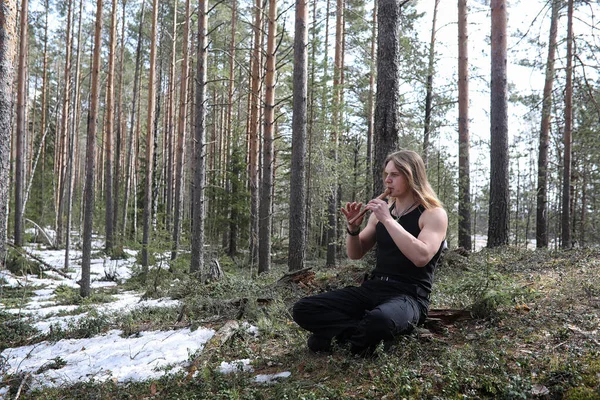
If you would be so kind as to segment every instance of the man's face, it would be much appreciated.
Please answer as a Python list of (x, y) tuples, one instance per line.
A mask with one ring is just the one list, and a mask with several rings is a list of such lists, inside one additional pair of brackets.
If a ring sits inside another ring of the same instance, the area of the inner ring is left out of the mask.
[(389, 189), (391, 197), (401, 197), (406, 194), (409, 189), (408, 183), (406, 177), (403, 173), (398, 170), (393, 161), (389, 161), (386, 166), (384, 170), (384, 185)]

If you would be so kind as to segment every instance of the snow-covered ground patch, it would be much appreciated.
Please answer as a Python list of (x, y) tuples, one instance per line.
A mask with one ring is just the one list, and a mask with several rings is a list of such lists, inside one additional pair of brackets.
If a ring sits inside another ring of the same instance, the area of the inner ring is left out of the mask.
[[(214, 330), (201, 327), (193, 331), (189, 328), (161, 331), (145, 331), (129, 337), (123, 337), (121, 330), (113, 330), (91, 338), (79, 339), (64, 339), (54, 343), (46, 341), (32, 345), (5, 349), (0, 355), (2, 366), (0, 375), (24, 373), (30, 376), (31, 387), (61, 386), (89, 380), (102, 381), (109, 379), (118, 382), (154, 379), (164, 375), (180, 372), (188, 366), (192, 355), (197, 355), (215, 334)], [(107, 258), (91, 259), (91, 288), (116, 287), (115, 302), (85, 306), (56, 304), (54, 293), (60, 285), (79, 289), (77, 281), (81, 279), (81, 251), (71, 250), (69, 257), (69, 270), (64, 272), (65, 251), (44, 250), (37, 246), (31, 246), (25, 250), (33, 254), (58, 271), (47, 270), (41, 275), (14, 276), (10, 271), (0, 271), (0, 286), (32, 289), (33, 297), (21, 308), (8, 308), (0, 302), (0, 310), (14, 314), (43, 333), (48, 333), (53, 327), (66, 330), (75, 326), (84, 318), (88, 317), (88, 310), (93, 309), (95, 315), (111, 318), (142, 308), (181, 307), (180, 301), (171, 299), (143, 299), (141, 293), (131, 292), (119, 292), (117, 284), (131, 277), (137, 253), (126, 249), (128, 258), (123, 260), (111, 260)], [(253, 372), (250, 359), (222, 363), (217, 369), (223, 373)], [(289, 371), (276, 374), (255, 376), (255, 381), (269, 383), (290, 375)], [(245, 322), (240, 327), (252, 335), (258, 336), (258, 328)], [(8, 387), (0, 387), (0, 400), (8, 393)], [(93, 244), (97, 250), (105, 245), (96, 239)], [(105, 280), (109, 276), (115, 280)]]
[(69, 339), (61, 340), (56, 343), (43, 342), (34, 345), (5, 350), (2, 354), (6, 361), (8, 374), (23, 372), (32, 374), (32, 387), (58, 386), (91, 379), (102, 381), (109, 379), (119, 382), (157, 378), (167, 373), (178, 373), (185, 367), (190, 356), (203, 348), (205, 343), (214, 335), (214, 330), (201, 328), (194, 331), (187, 329), (164, 331), (143, 332), (133, 337), (123, 338), (120, 330), (112, 330), (103, 335), (84, 339)]

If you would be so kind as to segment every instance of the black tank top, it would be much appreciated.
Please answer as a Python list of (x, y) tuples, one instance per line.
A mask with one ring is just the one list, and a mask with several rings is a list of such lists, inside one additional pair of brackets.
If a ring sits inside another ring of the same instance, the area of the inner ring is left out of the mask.
[[(418, 267), (403, 254), (396, 245), (387, 230), (381, 222), (378, 222), (376, 226), (377, 258), (376, 266), (373, 272), (374, 276), (386, 276), (393, 280), (404, 283), (409, 294), (415, 295), (421, 300), (428, 304), (429, 296), (431, 292), (435, 267), (440, 257), (443, 247), (443, 243), (440, 244), (440, 248), (431, 260), (423, 267)], [(417, 237), (421, 231), (419, 224), (419, 219), (425, 208), (421, 205), (397, 220), (413, 237)], [(390, 212), (394, 207), (392, 205)]]

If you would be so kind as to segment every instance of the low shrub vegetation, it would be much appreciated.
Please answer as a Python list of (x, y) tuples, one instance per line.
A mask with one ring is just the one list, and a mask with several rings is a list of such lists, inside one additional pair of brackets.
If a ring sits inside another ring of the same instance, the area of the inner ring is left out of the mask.
[[(307, 333), (292, 322), (290, 312), (292, 304), (301, 297), (356, 282), (365, 271), (362, 265), (349, 264), (329, 269), (315, 267), (313, 277), (299, 283), (278, 281), (286, 274), (285, 265), (275, 265), (270, 273), (253, 278), (249, 271), (232, 264), (227, 266), (225, 279), (205, 284), (188, 277), (177, 266), (152, 270), (144, 284), (134, 277), (135, 285), (147, 293), (160, 294), (181, 300), (180, 306), (158, 310), (141, 309), (105, 322), (124, 331), (128, 335), (142, 330), (205, 326), (217, 329), (233, 318), (260, 328), (258, 337), (241, 328), (194, 370), (143, 382), (86, 382), (67, 387), (33, 390), (21, 394), (20, 398), (35, 399), (82, 398), (91, 399), (419, 399), (600, 399), (600, 346), (598, 332), (600, 325), (600, 252), (590, 250), (576, 250), (565, 252), (536, 252), (506, 248), (496, 251), (484, 250), (465, 257), (449, 253), (436, 273), (432, 309), (467, 310), (469, 317), (418, 327), (412, 334), (400, 338), (389, 348), (379, 347), (372, 358), (353, 357), (344, 347), (330, 354), (313, 354), (306, 347)], [(14, 346), (27, 331), (27, 326), (18, 327), (13, 318), (2, 316), (2, 346)], [(224, 375), (217, 371), (221, 361), (251, 358), (254, 371)], [(288, 370), (291, 376), (271, 384), (257, 383), (254, 378), (258, 374), (266, 374)], [(108, 328), (91, 315), (82, 328), (90, 335)]]

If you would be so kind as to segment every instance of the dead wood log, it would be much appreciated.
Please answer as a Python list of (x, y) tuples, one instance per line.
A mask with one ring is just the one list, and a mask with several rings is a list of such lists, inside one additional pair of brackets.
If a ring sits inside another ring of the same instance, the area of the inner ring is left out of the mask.
[(14, 245), (13, 243), (7, 242), (7, 244), (17, 251), (20, 255), (25, 257), (29, 257), (33, 259), (37, 262), (40, 263), (43, 269), (51, 270), (65, 278), (70, 279), (70, 276), (64, 272), (50, 265), (34, 254), (27, 251)]
[(239, 329), (240, 327), (239, 323), (235, 320), (228, 320), (215, 334), (206, 344), (201, 353), (193, 360), (188, 369), (188, 373), (186, 377), (187, 380), (191, 380), (196, 371), (206, 368), (212, 357), (218, 350), (224, 346)]
[(459, 309), (431, 309), (428, 313), (428, 319), (438, 319), (448, 323), (452, 323), (458, 321), (473, 319), (471, 313), (469, 310)]
[(315, 274), (311, 267), (303, 269), (286, 274), (277, 281), (277, 285), (284, 285), (292, 283), (302, 283), (306, 285), (311, 282), (315, 278)]

